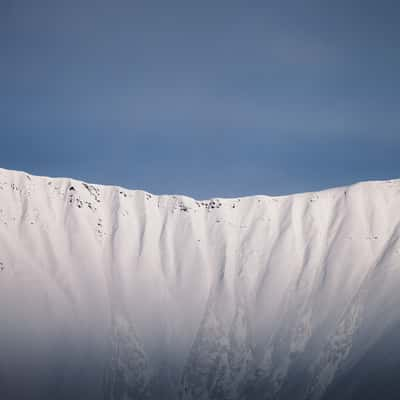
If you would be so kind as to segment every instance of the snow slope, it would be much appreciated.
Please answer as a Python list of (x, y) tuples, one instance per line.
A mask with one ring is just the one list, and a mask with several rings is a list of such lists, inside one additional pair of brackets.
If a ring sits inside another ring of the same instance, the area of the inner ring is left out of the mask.
[(243, 198), (199, 201), (183, 196), (156, 196), (145, 192), (88, 184), (70, 179), (53, 179), (0, 169), (0, 395), (1, 399), (233, 399), (338, 399), (397, 398), (400, 385), (400, 180), (364, 183), (320, 192), (278, 197), (258, 196)]

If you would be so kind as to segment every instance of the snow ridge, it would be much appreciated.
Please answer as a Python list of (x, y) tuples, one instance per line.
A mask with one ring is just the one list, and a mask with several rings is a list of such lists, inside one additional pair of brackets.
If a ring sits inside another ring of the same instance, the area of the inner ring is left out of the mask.
[[(400, 347), (395, 334), (400, 324), (400, 180), (369, 182), (319, 192), (277, 197), (260, 196), (232, 199), (213, 199), (200, 201), (183, 196), (157, 196), (146, 192), (84, 183), (72, 179), (37, 177), (25, 173), (0, 169), (0, 355), (0, 390), (7, 399), (170, 399), (174, 400), (215, 399), (361, 399), (373, 391), (395, 386), (400, 377), (392, 365), (400, 365)], [(350, 376), (355, 377), (349, 385), (338, 385)]]

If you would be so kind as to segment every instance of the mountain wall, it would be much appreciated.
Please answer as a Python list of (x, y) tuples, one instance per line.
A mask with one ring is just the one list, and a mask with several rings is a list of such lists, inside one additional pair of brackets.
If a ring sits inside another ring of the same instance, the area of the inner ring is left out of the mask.
[(116, 187), (93, 185), (70, 179), (53, 179), (0, 169), (0, 398), (10, 399), (198, 400), (241, 400), (398, 399), (400, 385), (400, 180), (364, 183), (320, 192), (278, 197), (260, 196), (199, 201), (183, 196), (157, 196), (141, 191), (132, 191)]

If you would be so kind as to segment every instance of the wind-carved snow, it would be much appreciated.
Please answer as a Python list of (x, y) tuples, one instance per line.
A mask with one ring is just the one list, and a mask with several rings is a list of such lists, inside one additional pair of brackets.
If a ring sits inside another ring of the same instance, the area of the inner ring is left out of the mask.
[(221, 318), (219, 318), (216, 309), (211, 305), (205, 316), (191, 351), (182, 379), (182, 399), (235, 399), (245, 385), (249, 373), (254, 364), (254, 357), (249, 334), (249, 323), (243, 305), (238, 305), (231, 326), (226, 326)]
[[(370, 182), (320, 192), (278, 197), (260, 196), (232, 199), (195, 200), (184, 196), (156, 196), (146, 192), (84, 183), (75, 180), (42, 178), (19, 172), (0, 170), (0, 361), (0, 398), (19, 399), (84, 399), (259, 400), (317, 400), (334, 393), (335, 398), (358, 399), (368, 392), (368, 382), (387, 368), (383, 361), (367, 362), (383, 338), (392, 337), (400, 319), (400, 180)], [(356, 380), (350, 392), (337, 385), (348, 376), (367, 376), (371, 379)], [(400, 363), (399, 343), (390, 343), (394, 350), (390, 356)], [(398, 369), (390, 369), (391, 386), (400, 380)], [(23, 385), (17, 384), (21, 376), (26, 377)]]
[(349, 310), (341, 321), (334, 335), (330, 338), (321, 358), (317, 363), (315, 367), (315, 381), (310, 388), (311, 398), (320, 398), (329, 384), (333, 381), (336, 371), (347, 358), (349, 356), (354, 336), (361, 320), (362, 308), (359, 304), (354, 304)]
[(110, 339), (111, 354), (109, 364), (105, 373), (105, 387), (104, 389), (105, 397), (111, 400), (120, 400), (132, 398), (149, 398), (150, 392), (148, 387), (151, 377), (151, 373), (148, 361), (134, 329), (131, 323), (125, 318), (121, 316), (116, 316), (112, 325), (112, 331)]

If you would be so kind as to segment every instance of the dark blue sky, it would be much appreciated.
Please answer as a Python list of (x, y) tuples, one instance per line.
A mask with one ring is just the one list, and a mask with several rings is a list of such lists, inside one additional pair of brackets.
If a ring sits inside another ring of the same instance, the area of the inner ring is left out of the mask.
[(273, 194), (307, 191), (369, 179), (400, 178), (400, 7), (397, 1), (299, 1), (230, 1), (74, 0), (0, 0), (0, 166), (53, 176), (70, 176), (100, 183), (112, 183), (159, 193), (182, 193), (198, 197)]

